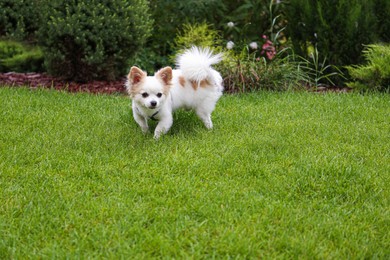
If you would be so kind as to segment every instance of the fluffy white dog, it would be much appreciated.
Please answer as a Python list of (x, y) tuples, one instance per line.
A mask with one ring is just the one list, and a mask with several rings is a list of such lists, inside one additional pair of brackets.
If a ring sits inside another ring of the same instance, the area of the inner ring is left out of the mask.
[(157, 139), (171, 128), (173, 121), (172, 111), (180, 108), (193, 109), (204, 124), (210, 130), (213, 126), (211, 119), (211, 115), (219, 98), (221, 97), (223, 89), (221, 75), (210, 66), (217, 63), (223, 58), (221, 54), (213, 55), (209, 49), (205, 49), (193, 47), (177, 57), (177, 65), (178, 69), (172, 70), (172, 67), (165, 67), (156, 72), (154, 76), (147, 76), (147, 73), (134, 66), (130, 70), (126, 84), (127, 90), (132, 100), (132, 109), (134, 118), (141, 128), (144, 133), (148, 132), (148, 120), (150, 119), (159, 121), (154, 132), (154, 138)]

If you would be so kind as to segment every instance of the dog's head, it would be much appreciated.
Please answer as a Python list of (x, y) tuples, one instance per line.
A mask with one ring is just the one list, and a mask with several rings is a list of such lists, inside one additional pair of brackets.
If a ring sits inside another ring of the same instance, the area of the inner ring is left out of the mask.
[(126, 85), (128, 92), (133, 101), (139, 105), (149, 109), (158, 109), (164, 102), (169, 94), (169, 90), (172, 84), (172, 67), (166, 67), (156, 72), (154, 76), (147, 76), (147, 73), (143, 71), (137, 67), (133, 66), (130, 70), (127, 78), (128, 78)]

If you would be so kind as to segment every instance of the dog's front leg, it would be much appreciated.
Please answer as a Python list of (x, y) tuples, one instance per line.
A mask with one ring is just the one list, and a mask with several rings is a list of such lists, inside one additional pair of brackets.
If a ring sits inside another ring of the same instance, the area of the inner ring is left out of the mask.
[(145, 134), (147, 133), (149, 129), (147, 121), (147, 119), (143, 117), (143, 116), (139, 114), (134, 110), (133, 111), (133, 115), (134, 119), (141, 128), (142, 132)]
[(169, 130), (171, 127), (173, 123), (173, 118), (171, 114), (164, 116), (163, 119), (160, 120), (156, 127), (154, 134), (154, 139), (159, 139), (162, 134), (166, 134)]

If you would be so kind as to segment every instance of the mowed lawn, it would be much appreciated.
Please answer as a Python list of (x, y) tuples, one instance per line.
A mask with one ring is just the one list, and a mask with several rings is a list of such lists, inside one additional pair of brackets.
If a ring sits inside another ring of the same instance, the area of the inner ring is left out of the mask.
[(153, 133), (144, 136), (132, 117), (129, 98), (121, 96), (74, 94), (44, 90), (33, 90), (2, 87), (0, 91), (0, 259), (51, 258), (55, 259), (76, 258), (142, 259), (147, 258), (260, 258), (348, 259), (365, 258), (390, 259), (390, 94), (351, 94), (279, 93), (265, 92), (243, 95), (223, 95), (213, 115), (214, 129), (208, 132), (194, 113), (182, 111), (175, 113), (172, 130), (158, 141), (153, 140)]

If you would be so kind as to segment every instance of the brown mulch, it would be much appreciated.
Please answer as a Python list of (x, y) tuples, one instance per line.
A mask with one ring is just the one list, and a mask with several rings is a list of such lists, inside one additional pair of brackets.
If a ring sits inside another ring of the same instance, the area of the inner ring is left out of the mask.
[(18, 87), (19, 86), (28, 86), (33, 89), (38, 88), (47, 88), (66, 91), (71, 92), (84, 92), (96, 94), (115, 94), (113, 93), (125, 94), (125, 79), (116, 81), (93, 81), (85, 83), (71, 82), (63, 80), (60, 78), (53, 77), (47, 74), (43, 73), (23, 73), (10, 72), (6, 73), (0, 73), (0, 85), (5, 85)]
[[(19, 86), (28, 86), (33, 89), (38, 88), (47, 88), (72, 92), (84, 92), (96, 94), (126, 94), (125, 83), (126, 79), (115, 81), (93, 81), (85, 83), (71, 82), (60, 79), (62, 78), (57, 78), (44, 73), (23, 73), (9, 72), (7, 73), (0, 73), (0, 85), (5, 85), (18, 87)], [(306, 86), (306, 89), (311, 92), (316, 92), (320, 93), (327, 92), (338, 92), (343, 93), (350, 92), (352, 89), (345, 87), (338, 87), (330, 86), (312, 87)]]
[(320, 86), (318, 87), (311, 87), (307, 88), (308, 91), (313, 92), (322, 93), (326, 92), (330, 92), (345, 93), (352, 92), (352, 89), (348, 87), (330, 86)]

